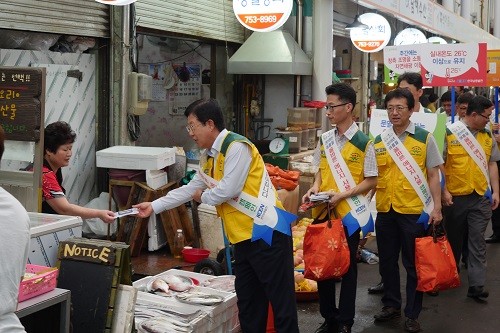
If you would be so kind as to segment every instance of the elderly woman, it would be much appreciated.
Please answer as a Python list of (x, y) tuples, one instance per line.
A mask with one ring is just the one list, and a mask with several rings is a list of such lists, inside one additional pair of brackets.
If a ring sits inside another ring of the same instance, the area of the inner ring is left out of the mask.
[(57, 121), (46, 126), (44, 134), (44, 160), (42, 182), (43, 197), (42, 208), (42, 212), (46, 213), (77, 216), (84, 218), (98, 218), (107, 223), (111, 223), (115, 218), (113, 211), (87, 208), (70, 203), (67, 199), (65, 194), (65, 190), (62, 186), (63, 177), (62, 176), (61, 168), (67, 166), (72, 155), (72, 147), (76, 137), (75, 133), (67, 123), (62, 121)]

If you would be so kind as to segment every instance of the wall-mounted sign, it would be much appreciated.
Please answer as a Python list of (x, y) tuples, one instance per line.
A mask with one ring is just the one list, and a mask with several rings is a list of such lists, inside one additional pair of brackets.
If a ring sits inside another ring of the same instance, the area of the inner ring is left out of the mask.
[(137, 1), (138, 0), (94, 0), (96, 1), (103, 4), (121, 6), (128, 5)]
[(421, 73), (424, 85), (433, 86), (486, 86), (487, 62), (486, 57), (487, 51), (487, 47), (486, 43), (464, 43), (462, 44), (448, 44), (444, 45), (436, 44), (422, 44), (417, 46), (421, 48), (420, 54), (421, 58)]
[(233, 10), (239, 22), (246, 28), (254, 31), (267, 32), (275, 30), (282, 26), (286, 22), (290, 15), (293, 7), (293, 0), (280, 0), (282, 1), (266, 0), (257, 1), (251, 0), (233, 0)]
[(487, 50), (487, 85), (490, 86), (496, 86), (494, 87), (500, 86), (500, 50)]
[(383, 49), (389, 42), (391, 35), (391, 29), (388, 21), (381, 15), (373, 13), (366, 13), (359, 16), (359, 21), (367, 25), (369, 28), (361, 29), (354, 29), (350, 30), (350, 38), (355, 47), (361, 51), (366, 52), (377, 52)]
[(405, 45), (418, 44), (427, 43), (427, 38), (423, 32), (415, 28), (406, 28), (398, 33), (395, 38), (394, 41), (394, 45)]
[(0, 67), (0, 125), (5, 130), (7, 140), (28, 141), (38, 141), (40, 137), (40, 133), (42, 102), (45, 93), (44, 88), (44, 83), (45, 75), (43, 69), (30, 67), (25, 68), (21, 67)]
[(433, 37), (429, 37), (427, 41), (428, 43), (437, 44), (447, 44), (447, 42), (444, 38), (436, 36), (431, 36)]

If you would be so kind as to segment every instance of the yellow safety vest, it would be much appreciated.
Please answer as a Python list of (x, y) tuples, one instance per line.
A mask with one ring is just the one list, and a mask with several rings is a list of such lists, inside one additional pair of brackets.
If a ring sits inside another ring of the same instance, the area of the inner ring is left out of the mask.
[[(346, 143), (342, 149), (341, 154), (351, 173), (356, 184), (359, 184), (364, 178), (364, 164), (366, 149), (370, 140), (363, 132), (357, 131), (353, 137)], [(325, 150), (322, 140), (321, 141), (320, 151), (321, 153), (320, 158), (319, 171), (321, 174), (321, 184), (319, 190), (320, 192), (332, 190), (336, 192), (340, 192), (339, 188), (336, 183), (326, 157)], [(341, 218), (348, 214), (352, 210), (346, 200), (342, 200), (335, 206), (335, 213), (340, 215)], [(315, 217), (322, 218), (326, 215), (326, 211), (322, 216), (318, 216), (324, 209), (325, 205), (316, 206), (312, 211), (312, 216)]]
[[(447, 134), (446, 138), (447, 146), (447, 153), (445, 167), (445, 172), (446, 186), (451, 195), (455, 196), (471, 194), (474, 191), (483, 196), (486, 191), (488, 183), (479, 167), (474, 161), (456, 138), (454, 134), (447, 129)], [(486, 160), (489, 161), (493, 144), (493, 139), (490, 131), (486, 129), (477, 132), (476, 139), (484, 150), (486, 155)]]
[[(246, 138), (233, 132), (229, 132), (224, 139), (222, 144), (220, 153), (217, 156), (214, 167), (213, 158), (208, 159), (206, 165), (202, 166), (202, 171), (219, 182), (223, 178), (224, 172), (224, 164), (226, 152), (231, 144), (235, 142), (242, 142), (248, 144), (251, 149), (252, 160), (247, 178), (243, 188), (244, 192), (255, 197), (258, 197), (262, 179), (262, 176), (265, 171), (265, 164), (260, 154), (255, 146)], [(223, 203), (216, 206), (217, 213), (222, 218), (224, 230), (230, 242), (233, 244), (246, 240), (251, 239), (253, 224), (253, 219), (237, 210), (227, 203)], [(277, 192), (274, 189), (277, 207), (283, 209), (282, 205), (278, 198)]]
[[(391, 157), (379, 135), (375, 140), (374, 145), (379, 173), (378, 177), (376, 197), (376, 208), (378, 212), (388, 212), (391, 207), (398, 213), (407, 214), (421, 214), (423, 209), (423, 204), (413, 187), (398, 167)], [(403, 144), (427, 178), (426, 161), (427, 150), (426, 149), (429, 136), (429, 132), (419, 127), (415, 127), (415, 134), (408, 134)]]

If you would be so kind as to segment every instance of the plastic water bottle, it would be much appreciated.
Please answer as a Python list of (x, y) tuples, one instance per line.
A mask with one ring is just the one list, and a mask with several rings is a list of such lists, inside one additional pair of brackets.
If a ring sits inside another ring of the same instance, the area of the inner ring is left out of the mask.
[(361, 255), (362, 261), (363, 261), (369, 264), (377, 264), (379, 261), (379, 259), (377, 255), (365, 249), (362, 249), (361, 251)]
[(182, 229), (177, 229), (176, 234), (174, 240), (174, 245), (173, 254), (174, 258), (182, 258), (182, 250), (184, 247), (184, 235)]

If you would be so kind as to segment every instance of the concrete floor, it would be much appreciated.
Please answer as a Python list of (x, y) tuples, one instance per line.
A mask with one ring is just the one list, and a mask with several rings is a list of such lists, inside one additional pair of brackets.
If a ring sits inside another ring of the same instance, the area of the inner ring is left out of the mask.
[[(436, 298), (424, 294), (423, 308), (419, 320), (423, 332), (434, 333), (493, 333), (500, 332), (500, 244), (487, 244), (488, 262), (488, 268), (486, 289), (491, 293), (486, 303), (479, 303), (466, 296), (468, 286), (467, 279), (467, 271), (463, 269), (460, 274), (462, 283), (461, 287), (441, 292)], [(382, 308), (381, 295), (371, 295), (367, 293), (367, 288), (378, 283), (380, 279), (378, 271), (378, 265), (370, 265), (363, 263), (358, 263), (358, 284), (356, 306), (356, 317), (352, 332), (359, 333), (403, 332), (404, 316), (398, 320), (382, 324), (375, 324), (372, 316)], [(317, 301), (298, 303), (298, 311), (300, 332), (312, 333), (324, 320), (319, 313), (319, 305)], [(402, 282), (403, 305), (405, 301), (404, 291), (404, 284), (405, 276), (404, 269), (400, 263)], [(367, 248), (375, 250), (375, 240), (373, 237), (367, 244)], [(486, 233), (488, 237), (491, 233), (490, 228)], [(337, 294), (341, 284), (337, 284)]]

